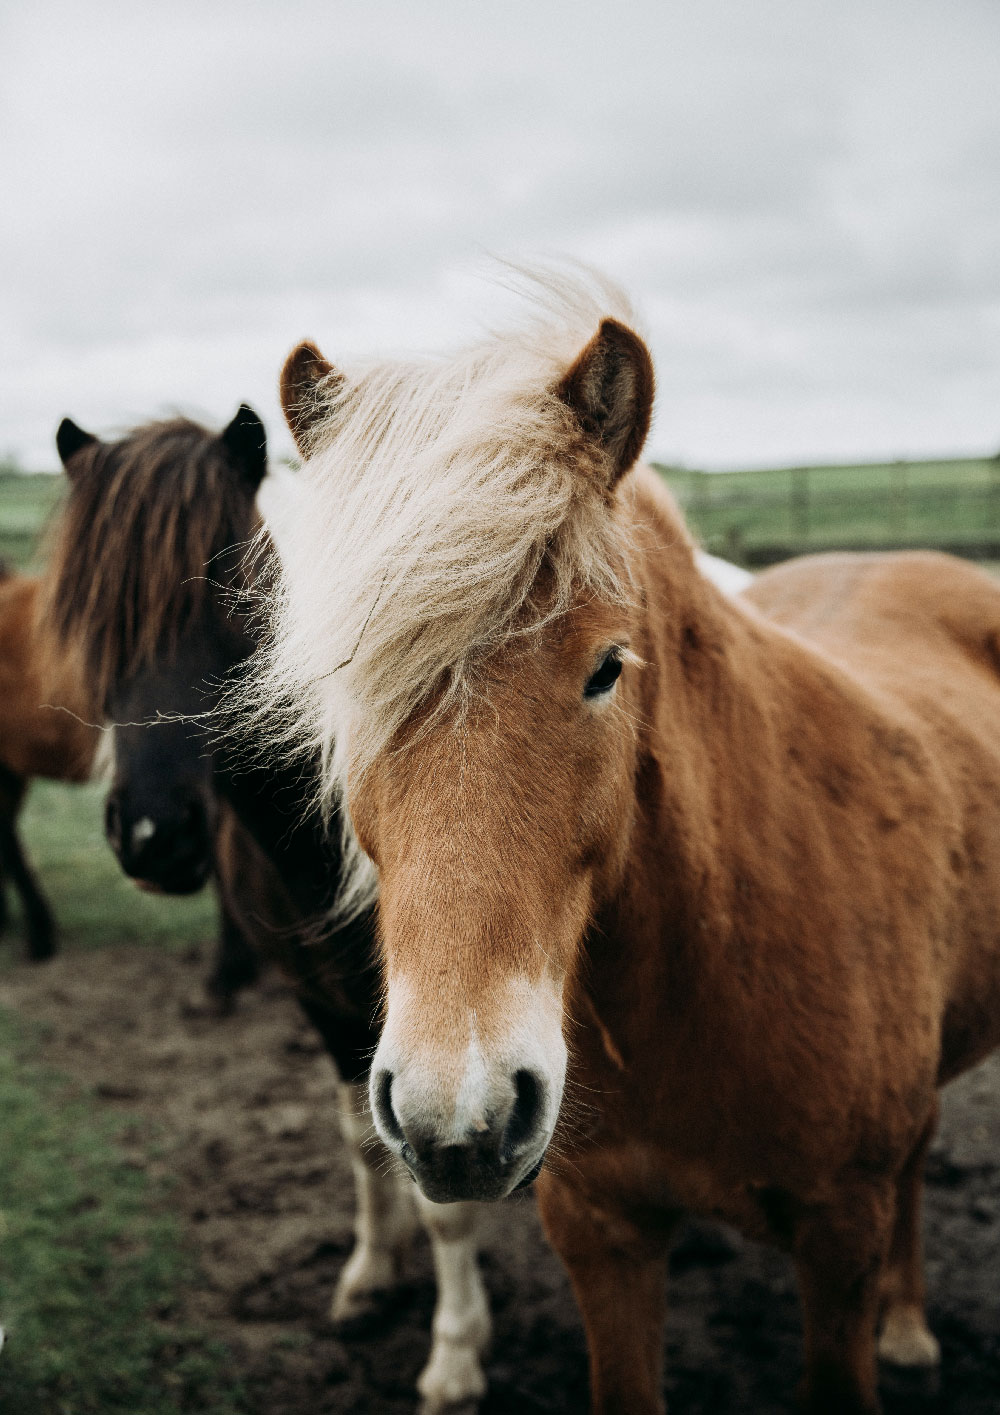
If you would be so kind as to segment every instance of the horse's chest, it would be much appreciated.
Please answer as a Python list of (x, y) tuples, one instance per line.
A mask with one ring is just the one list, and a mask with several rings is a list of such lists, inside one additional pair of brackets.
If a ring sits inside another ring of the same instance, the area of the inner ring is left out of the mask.
[(725, 1222), (752, 1238), (784, 1247), (790, 1242), (801, 1201), (785, 1189), (763, 1179), (755, 1180), (735, 1175), (704, 1160), (696, 1160), (641, 1143), (629, 1143), (605, 1154), (600, 1162), (601, 1176), (594, 1175), (602, 1188), (617, 1195), (615, 1206), (624, 1212), (674, 1214), (688, 1211)]

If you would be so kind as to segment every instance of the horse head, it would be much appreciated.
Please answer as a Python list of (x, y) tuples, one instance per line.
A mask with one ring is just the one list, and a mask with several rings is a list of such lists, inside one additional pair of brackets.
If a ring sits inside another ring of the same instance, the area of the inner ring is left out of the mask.
[(575, 347), (539, 351), (533, 338), (486, 345), (444, 365), (384, 364), (353, 377), (333, 369), (311, 344), (292, 352), (281, 383), (286, 416), (306, 461), (303, 512), (283, 553), (285, 593), (274, 632), (272, 684), (309, 704), (302, 728), (327, 755), (329, 780), (348, 800), (357, 840), (378, 872), (380, 933), (386, 990), (385, 1025), (371, 1072), (371, 1106), (379, 1134), (433, 1200), (494, 1199), (529, 1181), (539, 1168), (560, 1112), (566, 1073), (567, 998), (589, 926), (624, 870), (635, 774), (641, 643), (627, 561), (628, 519), (618, 487), (640, 453), (652, 414), (653, 378), (649, 352), (626, 322), (588, 314)]
[(65, 418), (58, 431), (57, 446), (69, 479), (69, 492), (58, 523), (48, 577), (48, 622), (61, 645), (79, 656), (96, 715), (111, 724), (114, 775), (106, 803), (106, 834), (124, 872), (146, 887), (172, 893), (192, 893), (204, 884), (212, 869), (217, 808), (211, 735), (207, 723), (228, 672), (253, 649), (239, 592), (244, 586), (246, 546), (256, 527), (255, 495), (266, 470), (266, 435), (258, 416), (244, 404), (219, 436), (184, 418), (152, 423), (115, 442), (103, 442)]

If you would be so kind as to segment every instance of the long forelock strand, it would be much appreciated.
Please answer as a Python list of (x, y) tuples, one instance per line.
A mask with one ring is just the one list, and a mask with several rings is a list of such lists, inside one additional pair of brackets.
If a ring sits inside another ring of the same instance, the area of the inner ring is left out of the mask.
[[(564, 280), (544, 289), (547, 316), (444, 361), (381, 363), (337, 381), (327, 390), (326, 415), (301, 476), (296, 514), (281, 538), (282, 575), (269, 596), (270, 632), (244, 683), (243, 697), (254, 721), (292, 744), (320, 753), (325, 801), (332, 806), (422, 706), (433, 700), (435, 713), (458, 712), (476, 690), (476, 665), (514, 634), (527, 634), (567, 610), (580, 587), (620, 600), (631, 595), (620, 519), (609, 513), (607, 482), (599, 453), (586, 442), (571, 412), (553, 393), (561, 377), (606, 315), (631, 318), (622, 298)], [(340, 904), (362, 905), (375, 886), (363, 857), (348, 834), (349, 858)], [(544, 565), (544, 595), (534, 595)]]

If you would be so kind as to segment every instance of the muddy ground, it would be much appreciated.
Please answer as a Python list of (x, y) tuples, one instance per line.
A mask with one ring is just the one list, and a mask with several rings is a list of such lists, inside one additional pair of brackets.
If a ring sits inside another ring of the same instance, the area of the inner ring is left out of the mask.
[[(336, 1125), (333, 1080), (326, 1058), (277, 977), (245, 995), (235, 1016), (218, 1021), (196, 1006), (208, 956), (166, 957), (146, 950), (109, 950), (61, 957), (41, 968), (20, 967), (0, 981), (0, 1002), (49, 1025), (44, 1059), (94, 1087), (105, 1104), (139, 1118), (130, 1133), (135, 1162), (171, 1173), (174, 1200), (201, 1266), (203, 1282), (186, 1296), (184, 1318), (225, 1341), (246, 1384), (252, 1415), (325, 1415), (329, 1412), (411, 1412), (417, 1407), (413, 1384), (427, 1351), (433, 1290), (426, 1244), (414, 1250), (408, 1277), (391, 1312), (375, 1328), (346, 1336), (330, 1330), (324, 1318), (336, 1275), (350, 1250), (353, 1195)], [(931, 1324), (944, 1346), (938, 1389), (925, 1381), (885, 1383), (886, 1411), (932, 1415), (980, 1415), (1000, 1411), (1000, 1065), (992, 1063), (959, 1082), (946, 1097), (944, 1125), (929, 1167), (927, 1237)], [(793, 1391), (800, 1372), (799, 1319), (789, 1262), (716, 1227), (692, 1224), (675, 1248), (667, 1345), (670, 1415), (767, 1415), (794, 1410)], [(483, 1415), (584, 1412), (587, 1404), (584, 1342), (566, 1279), (542, 1239), (531, 1196), (520, 1196), (492, 1213), (483, 1260), (496, 1325)], [(145, 1152), (152, 1135), (160, 1146), (155, 1160)]]

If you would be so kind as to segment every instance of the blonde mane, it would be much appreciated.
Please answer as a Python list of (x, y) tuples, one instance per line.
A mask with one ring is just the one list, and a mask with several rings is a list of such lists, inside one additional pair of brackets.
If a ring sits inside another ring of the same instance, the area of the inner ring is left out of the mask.
[[(433, 700), (434, 714), (460, 712), (476, 689), (476, 667), (513, 634), (527, 634), (566, 610), (579, 586), (620, 598), (630, 593), (621, 529), (608, 513), (608, 484), (601, 457), (555, 389), (605, 316), (635, 323), (622, 293), (598, 280), (532, 275), (528, 318), (519, 326), (446, 358), (379, 363), (326, 378), (294, 509), (281, 534), (282, 568), (269, 593), (267, 638), (243, 686), (244, 703), (257, 723), (282, 721), (288, 743), (320, 752), (324, 799), (329, 807), (362, 774), (418, 709)], [(372, 872), (350, 837), (341, 905), (350, 912), (373, 896)], [(544, 596), (535, 590), (544, 566)]]

